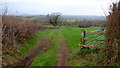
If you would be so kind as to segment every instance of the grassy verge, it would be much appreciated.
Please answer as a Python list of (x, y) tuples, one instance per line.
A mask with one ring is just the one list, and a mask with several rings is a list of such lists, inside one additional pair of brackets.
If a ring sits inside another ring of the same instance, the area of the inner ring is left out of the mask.
[(19, 51), (20, 55), (24, 55), (28, 53), (33, 47), (37, 46), (40, 41), (41, 40), (35, 39), (29, 39), (25, 42), (25, 46)]
[(58, 46), (57, 47), (55, 43), (50, 47), (52, 48), (49, 48), (47, 52), (42, 54), (39, 54), (37, 58), (34, 60), (30, 66), (51, 66), (55, 64), (57, 59), (57, 55), (55, 54), (57, 54), (57, 50)]
[(57, 60), (57, 56), (58, 44), (58, 38), (57, 40), (58, 35), (57, 37), (58, 33), (57, 30), (46, 30), (42, 32), (38, 32), (37, 34), (42, 37), (50, 38), (51, 42), (52, 40), (52, 45), (48, 50), (46, 53), (40, 54), (38, 56), (32, 63), (30, 66), (52, 66), (56, 64)]

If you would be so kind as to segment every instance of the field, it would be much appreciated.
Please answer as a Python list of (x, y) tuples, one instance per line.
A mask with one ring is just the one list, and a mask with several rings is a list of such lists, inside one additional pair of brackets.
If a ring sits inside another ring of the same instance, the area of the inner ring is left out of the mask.
[[(94, 51), (98, 52), (94, 49), (85, 49), (83, 50), (79, 48), (82, 46), (78, 45), (82, 42), (80, 42), (81, 34), (81, 29), (86, 29), (84, 30), (89, 31), (99, 30), (102, 28), (100, 27), (90, 27), (86, 28), (70, 27), (63, 26), (58, 29), (48, 29), (44, 31), (40, 32), (38, 32), (36, 33), (39, 39), (37, 40), (39, 41), (43, 39), (44, 38), (50, 39), (52, 43), (50, 48), (48, 48), (46, 52), (41, 54), (39, 52), (37, 56), (31, 64), (30, 66), (52, 66), (56, 65), (59, 60), (60, 60), (58, 54), (59, 51), (58, 51), (60, 47), (59, 45), (62, 45), (60, 44), (59, 44), (62, 40), (62, 44), (63, 42), (64, 41), (65, 41), (65, 45), (63, 44), (65, 46), (67, 47), (65, 50), (68, 48), (68, 52), (69, 56), (67, 57), (68, 61), (68, 64), (66, 65), (75, 66), (80, 66), (87, 65), (89, 64), (85, 63), (87, 61), (79, 61), (79, 62), (75, 59), (79, 59), (76, 57), (79, 57), (84, 54), (88, 54), (87, 53), (89, 54), (94, 52), (92, 51)], [(29, 45), (27, 47), (22, 49), (21, 52), (21, 54), (26, 54), (24, 53), (28, 54), (27, 53), (31, 48), (36, 46), (36, 45), (41, 42), (36, 42), (33, 40), (28, 40), (27, 44)], [(63, 48), (60, 49), (63, 50)], [(65, 60), (64, 62), (66, 63)], [(50, 27), (49, 25), (48, 27)], [(35, 43), (32, 43), (33, 42)]]
[(81, 19), (82, 20), (79, 19), (63, 19), (64, 22), (73, 22), (84, 21)]

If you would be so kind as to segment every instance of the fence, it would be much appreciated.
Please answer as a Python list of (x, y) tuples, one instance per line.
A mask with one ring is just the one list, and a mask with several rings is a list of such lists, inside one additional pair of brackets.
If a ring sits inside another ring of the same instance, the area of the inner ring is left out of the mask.
[[(85, 30), (82, 30), (82, 34), (81, 43), (82, 47), (96, 48), (99, 49), (108, 49), (104, 46), (103, 48), (103, 45), (105, 45), (105, 40), (106, 42), (104, 35), (105, 37), (104, 33), (105, 35), (105, 32), (98, 30), (90, 32), (86, 32)], [(91, 36), (88, 35), (89, 33), (90, 35)], [(94, 34), (95, 34), (95, 35), (94, 36)], [(87, 36), (89, 37), (86, 37)], [(93, 38), (94, 38), (94, 39), (93, 40)]]

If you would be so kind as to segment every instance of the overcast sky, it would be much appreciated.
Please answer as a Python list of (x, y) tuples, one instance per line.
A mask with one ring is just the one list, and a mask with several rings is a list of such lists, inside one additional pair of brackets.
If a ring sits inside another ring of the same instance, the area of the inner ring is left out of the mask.
[(6, 4), (9, 10), (9, 14), (18, 14), (35, 15), (46, 14), (54, 12), (60, 12), (64, 15), (95, 15), (102, 16), (106, 15), (104, 13), (108, 12), (109, 6), (111, 3), (111, 1), (115, 2), (117, 0), (3, 0), (2, 3)]

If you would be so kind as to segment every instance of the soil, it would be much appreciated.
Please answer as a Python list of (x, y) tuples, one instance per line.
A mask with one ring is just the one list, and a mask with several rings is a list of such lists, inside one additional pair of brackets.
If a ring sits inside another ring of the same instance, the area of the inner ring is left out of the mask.
[(51, 43), (49, 39), (42, 39), (41, 43), (37, 46), (31, 50), (29, 52), (26, 56), (22, 57), (20, 58), (22, 59), (18, 59), (20, 60), (13, 65), (11, 65), (15, 67), (13, 68), (18, 68), (18, 66), (27, 66), (31, 64), (33, 60), (37, 57), (38, 54), (46, 52), (47, 50), (51, 45)]
[(61, 40), (59, 43), (59, 47), (60, 47), (58, 51), (58, 61), (56, 65), (57, 66), (68, 66), (69, 64), (69, 53), (68, 48), (66, 42), (66, 40)]

